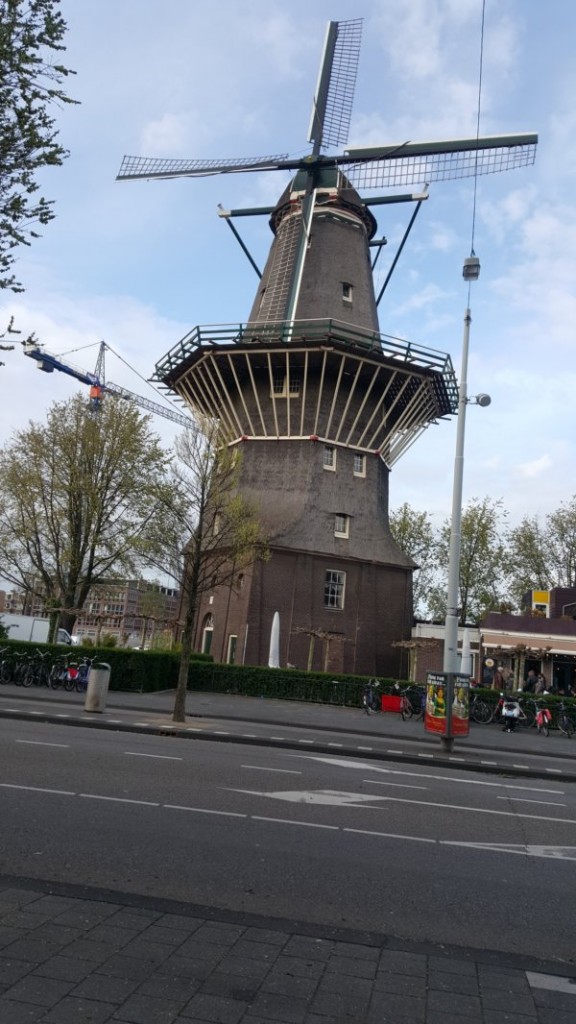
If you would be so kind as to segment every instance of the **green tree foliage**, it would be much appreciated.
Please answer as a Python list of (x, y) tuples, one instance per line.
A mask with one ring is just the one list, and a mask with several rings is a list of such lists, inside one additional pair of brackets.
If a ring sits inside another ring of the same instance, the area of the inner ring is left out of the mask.
[(0, 287), (20, 291), (24, 290), (12, 272), (16, 248), (38, 236), (34, 226), (47, 224), (54, 217), (53, 202), (38, 195), (37, 173), (44, 167), (61, 165), (68, 153), (58, 142), (52, 108), (75, 102), (67, 96), (61, 85), (72, 72), (55, 60), (56, 55), (64, 51), (63, 40), (67, 28), (59, 9), (59, 0), (0, 0)]
[(149, 551), (152, 537), (160, 538), (159, 520), (168, 498), (169, 459), (149, 427), (149, 417), (141, 415), (133, 405), (109, 396), (96, 414), (81, 394), (68, 401), (51, 405), (45, 424), (29, 423), (0, 453), (0, 576), (28, 592), (40, 595), (51, 612), (60, 611), (60, 625), (72, 632), (77, 613), (82, 609), (91, 585), (114, 575), (133, 575), (139, 567), (144, 547)]
[[(504, 510), (502, 501), (486, 497), (481, 500), (475, 498), (462, 510), (461, 525), (459, 592), (460, 623), (477, 622), (488, 610), (500, 608), (506, 599), (510, 567), (510, 561), (503, 527), (508, 513)], [(451, 523), (448, 518), (439, 531), (437, 550), (437, 561), (440, 578), (430, 589), (428, 603), (434, 618), (445, 618)]]
[(163, 562), (151, 557), (151, 564), (165, 573), (169, 572), (179, 580), (183, 598), (183, 614), (180, 667), (172, 719), (177, 722), (185, 722), (185, 704), (190, 663), (195, 637), (197, 616), (201, 595), (235, 580), (238, 573), (257, 559), (268, 557), (267, 545), (254, 509), (237, 491), (241, 456), (236, 448), (229, 448), (222, 444), (218, 422), (206, 420), (189, 429), (177, 439), (175, 446), (177, 458), (173, 472), (173, 486), (162, 521)]
[(417, 512), (408, 503), (404, 504), (390, 514), (390, 528), (394, 538), (404, 553), (410, 557), (417, 565), (413, 578), (413, 601), (415, 614), (420, 616), (426, 613), (428, 594), (433, 582), (436, 569), (436, 537), (429, 512)]
[(528, 589), (550, 589), (554, 587), (576, 587), (576, 495), (551, 514), (547, 515), (543, 524), (535, 517), (525, 517), (519, 526), (509, 532), (509, 541), (512, 558), (512, 576), (514, 592), (517, 602)]

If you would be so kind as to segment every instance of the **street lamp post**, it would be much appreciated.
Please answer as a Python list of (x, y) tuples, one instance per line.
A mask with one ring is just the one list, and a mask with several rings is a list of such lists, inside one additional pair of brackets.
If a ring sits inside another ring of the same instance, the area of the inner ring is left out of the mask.
[[(458, 673), (458, 646), (459, 590), (462, 503), (466, 409), (469, 399), (467, 393), (467, 378), (471, 312), (469, 306), (465, 310), (458, 404), (456, 446), (454, 469), (447, 597), (447, 607), (445, 623), (443, 670), (447, 675), (447, 689), (448, 707), (450, 707), (453, 697), (454, 674)], [(471, 282), (478, 279), (480, 270), (480, 261), (474, 254), (464, 260), (463, 276), (466, 281)], [(453, 745), (453, 737), (449, 735), (441, 737), (444, 749), (451, 750)], [(489, 396), (481, 395), (476, 398), (477, 403), (483, 405), (489, 404)]]

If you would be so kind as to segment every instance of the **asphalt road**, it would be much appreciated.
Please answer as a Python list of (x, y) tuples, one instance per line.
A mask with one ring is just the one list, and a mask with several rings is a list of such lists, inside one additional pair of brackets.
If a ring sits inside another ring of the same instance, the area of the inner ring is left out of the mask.
[(0, 873), (78, 883), (329, 925), (391, 933), (400, 938), (475, 946), (551, 958), (574, 959), (573, 914), (576, 849), (576, 786), (563, 781), (484, 776), (455, 769), (443, 771), (428, 765), (387, 764), (316, 753), (91, 730), (40, 723), (0, 720)]

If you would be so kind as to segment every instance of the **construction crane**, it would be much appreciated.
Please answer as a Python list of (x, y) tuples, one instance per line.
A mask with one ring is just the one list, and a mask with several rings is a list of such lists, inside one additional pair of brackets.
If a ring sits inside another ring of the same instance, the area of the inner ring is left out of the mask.
[(99, 354), (94, 372), (85, 371), (51, 353), (32, 339), (22, 342), (24, 354), (36, 360), (38, 368), (48, 373), (58, 370), (90, 386), (90, 402), (94, 410), (98, 410), (105, 394), (112, 394), (129, 401), (155, 415), (159, 415), (176, 423), (183, 427), (189, 427), (192, 422), (191, 417), (136, 394), (120, 386), (105, 380), (105, 351), (110, 348), (104, 341), (100, 342)]

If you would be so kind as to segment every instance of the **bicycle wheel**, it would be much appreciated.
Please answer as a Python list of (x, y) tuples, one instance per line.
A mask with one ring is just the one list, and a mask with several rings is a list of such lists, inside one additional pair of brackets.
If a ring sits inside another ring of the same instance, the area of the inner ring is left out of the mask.
[(35, 671), (33, 666), (29, 665), (25, 665), (22, 672), (20, 685), (26, 688), (30, 687), (35, 681)]
[(401, 716), (404, 721), (410, 720), (414, 715), (413, 708), (409, 699), (407, 698), (402, 698), (401, 709)]
[(6, 661), (2, 661), (0, 665), (0, 681), (2, 684), (6, 684), (10, 682), (12, 678), (12, 673), (10, 664)]
[(487, 702), (476, 700), (470, 705), (470, 718), (475, 722), (481, 724), (489, 724), (492, 720), (493, 714), (493, 710)]
[(560, 726), (561, 731), (569, 738), (573, 737), (574, 731), (574, 724), (569, 718), (565, 718)]
[(536, 721), (536, 717), (534, 711), (527, 707), (523, 707), (523, 713), (524, 717), (521, 717), (519, 720), (520, 725), (526, 728), (531, 728), (535, 725)]

